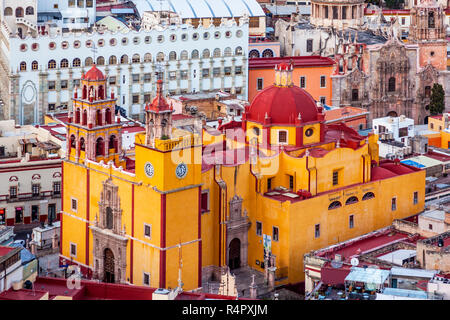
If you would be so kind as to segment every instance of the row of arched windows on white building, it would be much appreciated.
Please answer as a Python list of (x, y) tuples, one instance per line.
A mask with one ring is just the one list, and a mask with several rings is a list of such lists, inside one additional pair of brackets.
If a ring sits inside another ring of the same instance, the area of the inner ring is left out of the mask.
[[(199, 59), (200, 55), (199, 51), (195, 49), (190, 53), (186, 50), (181, 51), (179, 58), (180, 60)], [(122, 55), (119, 60), (114, 54), (108, 58), (108, 65), (115, 65), (119, 62), (122, 64), (129, 64), (129, 59), (128, 55)], [(47, 65), (48, 69), (56, 69), (58, 66), (57, 60), (51, 59)], [(59, 68), (69, 68), (69, 59), (62, 59), (59, 64)], [(131, 63), (141, 63), (141, 56), (138, 54), (134, 54), (131, 58)], [(164, 62), (166, 57), (164, 53), (159, 52), (156, 57), (156, 62)], [(223, 50), (223, 56), (226, 57), (232, 56), (233, 52), (231, 48), (228, 47)], [(104, 56), (99, 56), (96, 60), (96, 65), (105, 65), (106, 61)], [(168, 56), (168, 60), (171, 61), (177, 60), (177, 54), (175, 51), (171, 51)], [(152, 62), (152, 56), (150, 53), (146, 53), (143, 58), (144, 63)], [(81, 67), (81, 59), (75, 58), (72, 62), (72, 67)], [(205, 49), (202, 53), (202, 58), (211, 58), (211, 53), (209, 49)], [(89, 57), (84, 60), (84, 66), (90, 66), (94, 63), (93, 58)], [(221, 49), (217, 48), (213, 50), (212, 57), (221, 57)], [(243, 51), (242, 47), (237, 47), (233, 53), (237, 56), (243, 55)], [(27, 71), (27, 63), (24, 61), (20, 63), (20, 71)], [(33, 61), (31, 64), (31, 70), (38, 70), (39, 66), (37, 61)]]
[[(15, 10), (15, 17), (19, 18), (24, 17), (24, 13), (26, 15), (34, 15), (34, 9), (32, 6), (28, 6), (25, 10), (21, 7), (17, 7)], [(13, 9), (10, 7), (6, 7), (4, 10), (4, 16), (12, 16), (13, 14)]]

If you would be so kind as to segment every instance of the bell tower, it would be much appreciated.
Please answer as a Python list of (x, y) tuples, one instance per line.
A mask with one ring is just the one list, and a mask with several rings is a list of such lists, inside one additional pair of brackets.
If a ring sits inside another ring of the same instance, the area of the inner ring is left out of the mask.
[(418, 5), (413, 7), (410, 12), (411, 18), (411, 23), (409, 33), (409, 39), (410, 41), (419, 45), (419, 63), (421, 67), (431, 64), (438, 70), (446, 70), (447, 54), (446, 29), (445, 28), (445, 12), (442, 6), (438, 4), (436, 0), (422, 0)]
[(120, 118), (115, 121), (115, 107), (116, 101), (113, 88), (108, 98), (107, 91), (107, 79), (94, 63), (92, 68), (85, 74), (81, 77), (81, 96), (78, 95), (78, 88), (75, 88), (73, 99), (73, 106), (69, 113), (67, 136), (67, 158), (75, 162), (82, 162), (87, 159), (92, 161), (99, 162), (103, 160), (106, 163), (112, 160), (118, 165), (122, 142), (122, 138)]
[(146, 145), (148, 146), (155, 147), (155, 139), (166, 140), (170, 139), (172, 134), (172, 118), (173, 108), (169, 105), (163, 96), (162, 89), (163, 80), (157, 80), (157, 92), (156, 96), (152, 102), (145, 107), (146, 113)]

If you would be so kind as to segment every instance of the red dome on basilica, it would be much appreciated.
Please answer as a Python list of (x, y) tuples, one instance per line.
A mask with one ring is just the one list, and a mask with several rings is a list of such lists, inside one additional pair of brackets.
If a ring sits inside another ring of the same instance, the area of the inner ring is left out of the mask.
[(94, 63), (93, 65), (89, 71), (85, 74), (83, 75), (82, 80), (86, 80), (95, 81), (104, 80), (106, 79), (104, 75), (101, 70), (98, 69)]
[(247, 120), (256, 122), (263, 123), (266, 117), (269, 117), (272, 124), (295, 124), (296, 119), (298, 119), (300, 114), (302, 122), (318, 121), (318, 111), (315, 100), (313, 98), (307, 91), (295, 86), (281, 86), (273, 85), (261, 91), (253, 100), (247, 112)]

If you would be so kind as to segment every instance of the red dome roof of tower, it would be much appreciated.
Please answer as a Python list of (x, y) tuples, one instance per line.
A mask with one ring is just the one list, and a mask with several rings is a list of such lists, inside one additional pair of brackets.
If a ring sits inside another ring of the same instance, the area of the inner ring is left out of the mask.
[(104, 80), (106, 79), (104, 75), (101, 70), (98, 69), (94, 63), (93, 65), (89, 71), (85, 74), (83, 75), (82, 80), (86, 80), (95, 81)]
[(318, 120), (318, 111), (315, 100), (313, 98), (308, 92), (296, 86), (282, 87), (273, 85), (261, 91), (253, 100), (247, 112), (247, 120), (261, 123), (264, 122), (266, 115), (271, 118), (271, 124), (294, 124), (300, 113), (302, 123), (309, 122)]
[(158, 79), (157, 84), (157, 94), (156, 96), (151, 103), (147, 104), (145, 108), (146, 111), (160, 111), (173, 110), (172, 106), (168, 104), (162, 93), (162, 87), (163, 81)]

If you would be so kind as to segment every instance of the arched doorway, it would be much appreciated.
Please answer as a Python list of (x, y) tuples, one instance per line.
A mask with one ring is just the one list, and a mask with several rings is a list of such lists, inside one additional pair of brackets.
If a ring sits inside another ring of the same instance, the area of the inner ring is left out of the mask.
[[(424, 124), (428, 124), (429, 118), (429, 116), (426, 116), (424, 119)], [(420, 121), (419, 122), (420, 124)]]
[(241, 263), (240, 250), (241, 252), (241, 243), (239, 239), (238, 238), (234, 238), (230, 243), (229, 248), (229, 258), (228, 265), (231, 269), (235, 269), (240, 267)]
[(108, 248), (106, 248), (104, 252), (104, 282), (110, 283), (114, 283), (115, 282), (114, 275), (115, 275), (114, 268), (114, 255), (112, 251)]
[(390, 117), (398, 117), (397, 112), (393, 111), (389, 111), (391, 112), (388, 112), (387, 116)]

